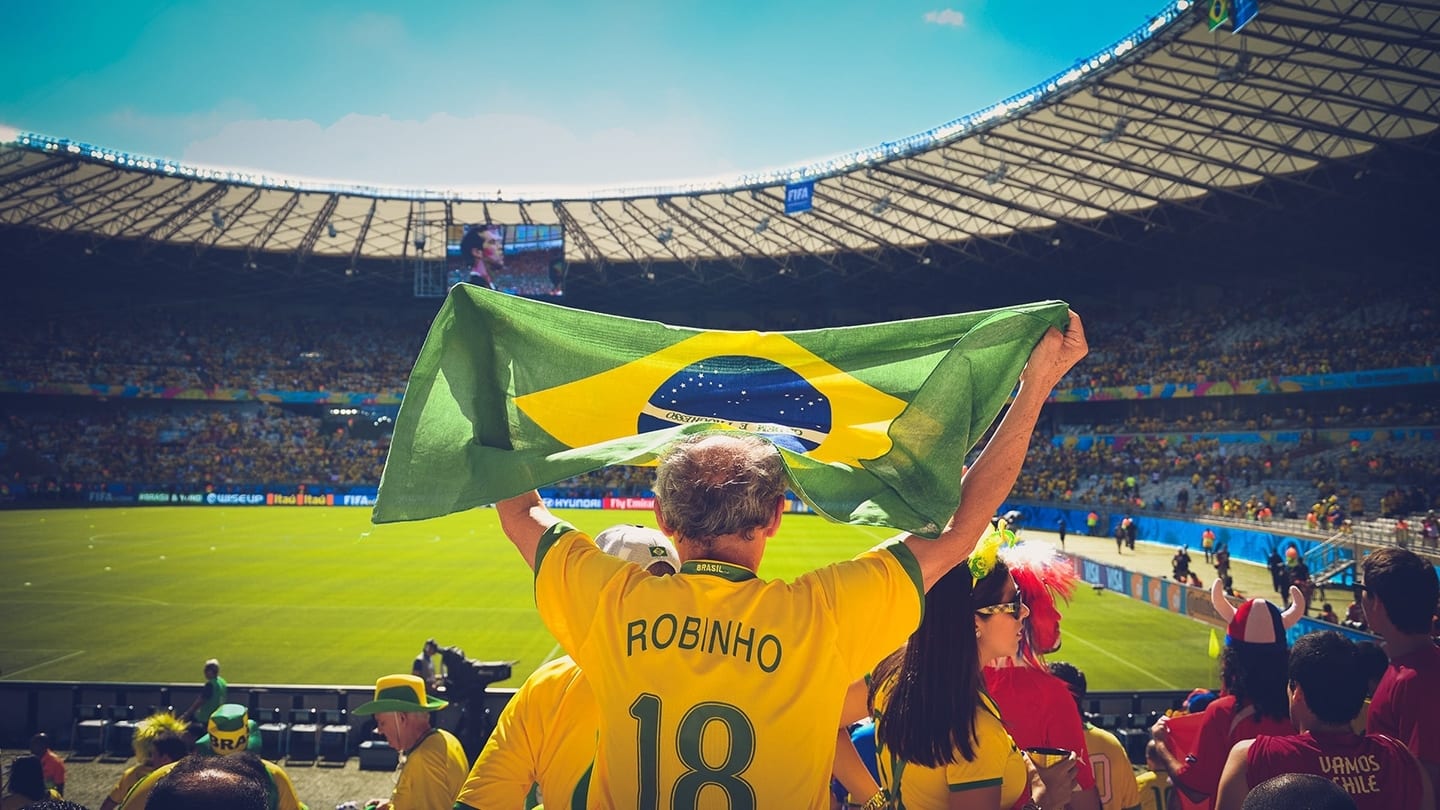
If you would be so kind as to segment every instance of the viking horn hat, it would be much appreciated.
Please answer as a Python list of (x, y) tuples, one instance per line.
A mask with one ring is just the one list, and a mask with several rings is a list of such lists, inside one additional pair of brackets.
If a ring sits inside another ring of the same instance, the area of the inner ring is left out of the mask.
[(1291, 604), (1282, 612), (1264, 598), (1254, 598), (1246, 601), (1237, 607), (1231, 605), (1225, 597), (1223, 582), (1216, 578), (1211, 589), (1212, 604), (1222, 620), (1227, 622), (1227, 643), (1264, 645), (1275, 644), (1285, 645), (1285, 631), (1294, 626), (1305, 613), (1306, 602), (1300, 590), (1292, 585), (1289, 590)]

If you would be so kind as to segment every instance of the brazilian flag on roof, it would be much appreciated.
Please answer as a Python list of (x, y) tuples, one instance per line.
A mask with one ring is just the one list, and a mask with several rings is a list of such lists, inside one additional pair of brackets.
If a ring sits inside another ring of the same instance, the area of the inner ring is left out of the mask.
[(452, 289), (431, 327), (413, 371), (399, 412), (373, 515), (374, 523), (424, 519), (482, 506), (610, 465), (652, 463), (662, 449), (681, 434), (707, 430), (736, 430), (763, 434), (780, 449), (794, 494), (831, 520), (856, 524), (886, 526), (933, 538), (959, 506), (959, 478), (966, 456), (1003, 408), (1034, 345), (1049, 327), (1065, 328), (1069, 307), (1058, 301), (876, 324), (788, 332), (712, 331), (582, 311), (462, 284)]

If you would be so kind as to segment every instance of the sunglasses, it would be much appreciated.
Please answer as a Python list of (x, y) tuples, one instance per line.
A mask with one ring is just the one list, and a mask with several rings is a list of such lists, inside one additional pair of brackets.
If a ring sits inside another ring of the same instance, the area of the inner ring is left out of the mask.
[(1008, 613), (1014, 618), (1018, 620), (1026, 607), (1018, 592), (1013, 599), (1007, 602), (981, 607), (974, 610), (975, 614), (992, 615)]

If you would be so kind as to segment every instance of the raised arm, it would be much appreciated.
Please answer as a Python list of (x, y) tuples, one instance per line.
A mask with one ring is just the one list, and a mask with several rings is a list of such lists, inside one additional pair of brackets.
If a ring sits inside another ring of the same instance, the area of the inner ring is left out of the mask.
[(502, 529), (520, 553), (532, 571), (535, 567), (535, 559), (540, 539), (549, 528), (559, 521), (544, 505), (537, 491), (532, 491), (498, 502), (496, 506)]
[(1010, 491), (1017, 479), (1027, 452), (1031, 436), (1045, 401), (1056, 384), (1089, 351), (1080, 317), (1072, 311), (1065, 333), (1050, 328), (1033, 350), (1021, 376), (1019, 388), (1006, 414), (974, 463), (962, 476), (962, 500), (947, 529), (935, 541), (909, 535), (904, 541), (919, 562), (926, 590), (955, 565), (966, 559), (989, 528), (989, 521)]

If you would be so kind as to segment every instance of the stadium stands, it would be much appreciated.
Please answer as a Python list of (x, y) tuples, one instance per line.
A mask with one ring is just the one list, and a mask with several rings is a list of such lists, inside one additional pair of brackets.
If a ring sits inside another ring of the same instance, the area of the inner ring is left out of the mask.
[[(108, 309), (77, 318), (35, 307), (18, 307), (2, 331), (8, 350), (0, 360), (0, 389), (17, 393), (0, 400), (0, 439), (7, 447), (0, 464), (8, 482), (69, 484), (121, 480), (225, 484), (263, 482), (376, 483), (386, 450), (383, 431), (361, 431), (361, 416), (339, 422), (304, 404), (341, 393), (397, 401), (429, 318), (425, 309), (306, 306), (296, 302), (279, 309), (240, 301), (196, 309), (156, 296), (149, 311)], [(1423, 301), (1439, 299), (1432, 283), (1419, 282), (1403, 301), (1392, 301), (1390, 283), (1356, 288), (1345, 299), (1268, 296), (1236, 308), (1225, 298), (1151, 323), (1152, 299), (1138, 290), (1124, 308), (1103, 300), (1084, 303), (1095, 349), (1069, 385), (1084, 390), (1119, 386), (1116, 393), (1062, 406), (1055, 429), (1069, 437), (1091, 436), (1124, 451), (1077, 456), (1070, 446), (1036, 449), (1016, 496), (1041, 499), (1090, 498), (1109, 503), (1118, 495), (1107, 476), (1130, 469), (1147, 476), (1158, 471), (1167, 481), (1200, 472), (1197, 490), (1270, 481), (1323, 480), (1375, 488), (1435, 479), (1436, 441), (1367, 441), (1357, 455), (1309, 439), (1323, 429), (1434, 428), (1439, 420), (1432, 398), (1401, 388), (1359, 388), (1315, 394), (1143, 398), (1134, 386), (1274, 379), (1281, 376), (1435, 367), (1440, 321)], [(634, 494), (646, 488), (623, 469), (565, 484), (571, 495)], [(1297, 443), (1222, 444), (1217, 433), (1300, 431)], [(39, 402), (31, 393), (73, 393)], [(1176, 435), (1195, 436), (1178, 446), (1163, 437)], [(1366, 491), (1367, 506), (1379, 508), (1379, 495)]]

